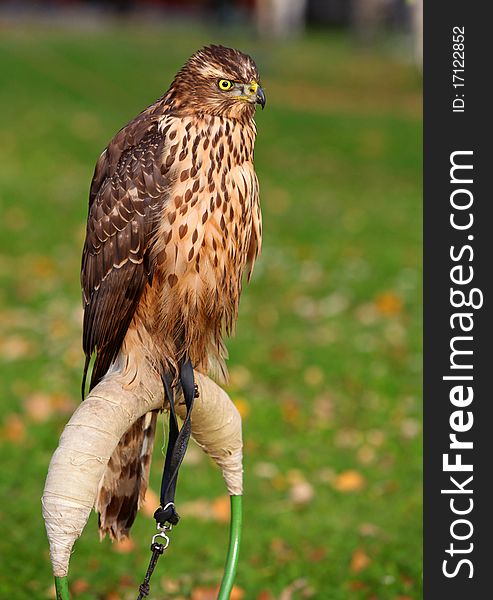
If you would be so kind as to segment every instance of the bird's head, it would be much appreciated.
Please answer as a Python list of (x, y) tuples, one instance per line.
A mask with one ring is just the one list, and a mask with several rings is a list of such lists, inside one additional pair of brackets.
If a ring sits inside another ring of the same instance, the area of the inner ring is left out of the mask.
[(258, 71), (254, 61), (251, 57), (237, 50), (221, 46), (212, 45), (204, 48), (195, 53), (177, 74), (168, 92), (168, 99), (174, 110), (182, 114), (206, 114), (239, 119), (252, 117), (257, 103), (264, 108), (266, 101), (265, 93), (260, 85)]

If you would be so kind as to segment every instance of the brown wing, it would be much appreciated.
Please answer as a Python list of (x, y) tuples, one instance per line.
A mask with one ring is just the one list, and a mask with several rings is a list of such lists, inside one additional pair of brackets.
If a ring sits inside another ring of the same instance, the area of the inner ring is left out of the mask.
[(84, 301), (83, 348), (86, 355), (83, 384), (83, 392), (90, 357), (96, 350), (96, 358), (90, 384), (91, 388), (100, 381), (117, 355), (146, 284), (152, 280), (152, 266), (149, 259), (150, 246), (157, 219), (166, 200), (169, 183), (162, 159), (166, 142), (165, 135), (159, 131), (152, 106), (120, 131), (98, 160), (90, 190), (89, 211), (86, 236), (82, 260), (81, 279)]

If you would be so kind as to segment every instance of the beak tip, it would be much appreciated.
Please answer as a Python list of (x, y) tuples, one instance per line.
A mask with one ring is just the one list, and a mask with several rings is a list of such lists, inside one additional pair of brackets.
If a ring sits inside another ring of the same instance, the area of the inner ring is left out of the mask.
[(266, 98), (264, 90), (260, 87), (257, 89), (256, 103), (261, 105), (262, 110), (264, 110), (266, 103)]

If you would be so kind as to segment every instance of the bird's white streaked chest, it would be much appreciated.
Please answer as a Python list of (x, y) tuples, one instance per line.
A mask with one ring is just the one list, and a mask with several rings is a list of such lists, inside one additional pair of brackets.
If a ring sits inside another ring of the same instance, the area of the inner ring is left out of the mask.
[(248, 258), (252, 234), (260, 241), (260, 211), (258, 205), (258, 184), (253, 165), (253, 148), (256, 131), (253, 122), (248, 126), (239, 122), (216, 117), (194, 118), (180, 118), (167, 116), (163, 118), (160, 127), (167, 140), (161, 168), (167, 171), (170, 183), (169, 196), (162, 214), (156, 241), (158, 261), (166, 274), (168, 283), (172, 288), (185, 275), (191, 275), (209, 285), (233, 275), (240, 278)]

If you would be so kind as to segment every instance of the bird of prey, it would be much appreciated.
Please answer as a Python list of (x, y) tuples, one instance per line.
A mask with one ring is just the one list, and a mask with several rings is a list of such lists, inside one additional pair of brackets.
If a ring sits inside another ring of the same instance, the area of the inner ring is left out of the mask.
[[(253, 162), (256, 127), (254, 119), (256, 104), (265, 105), (265, 96), (253, 58), (237, 50), (213, 45), (197, 51), (178, 72), (167, 92), (119, 131), (98, 159), (90, 189), (89, 210), (81, 273), (84, 307), (83, 346), (86, 357), (83, 391), (91, 355), (96, 354), (89, 388), (96, 386), (116, 361), (121, 365), (130, 387), (139, 381), (139, 364), (146, 360), (160, 373), (177, 381), (183, 360), (189, 360), (195, 369), (226, 378), (224, 335), (231, 334), (237, 315), (244, 271), (250, 274), (261, 247), (262, 230), (258, 183)], [(149, 412), (127, 431), (111, 458), (99, 488), (96, 508), (99, 512), (100, 534), (119, 539), (127, 535), (146, 490), (157, 415)]]

